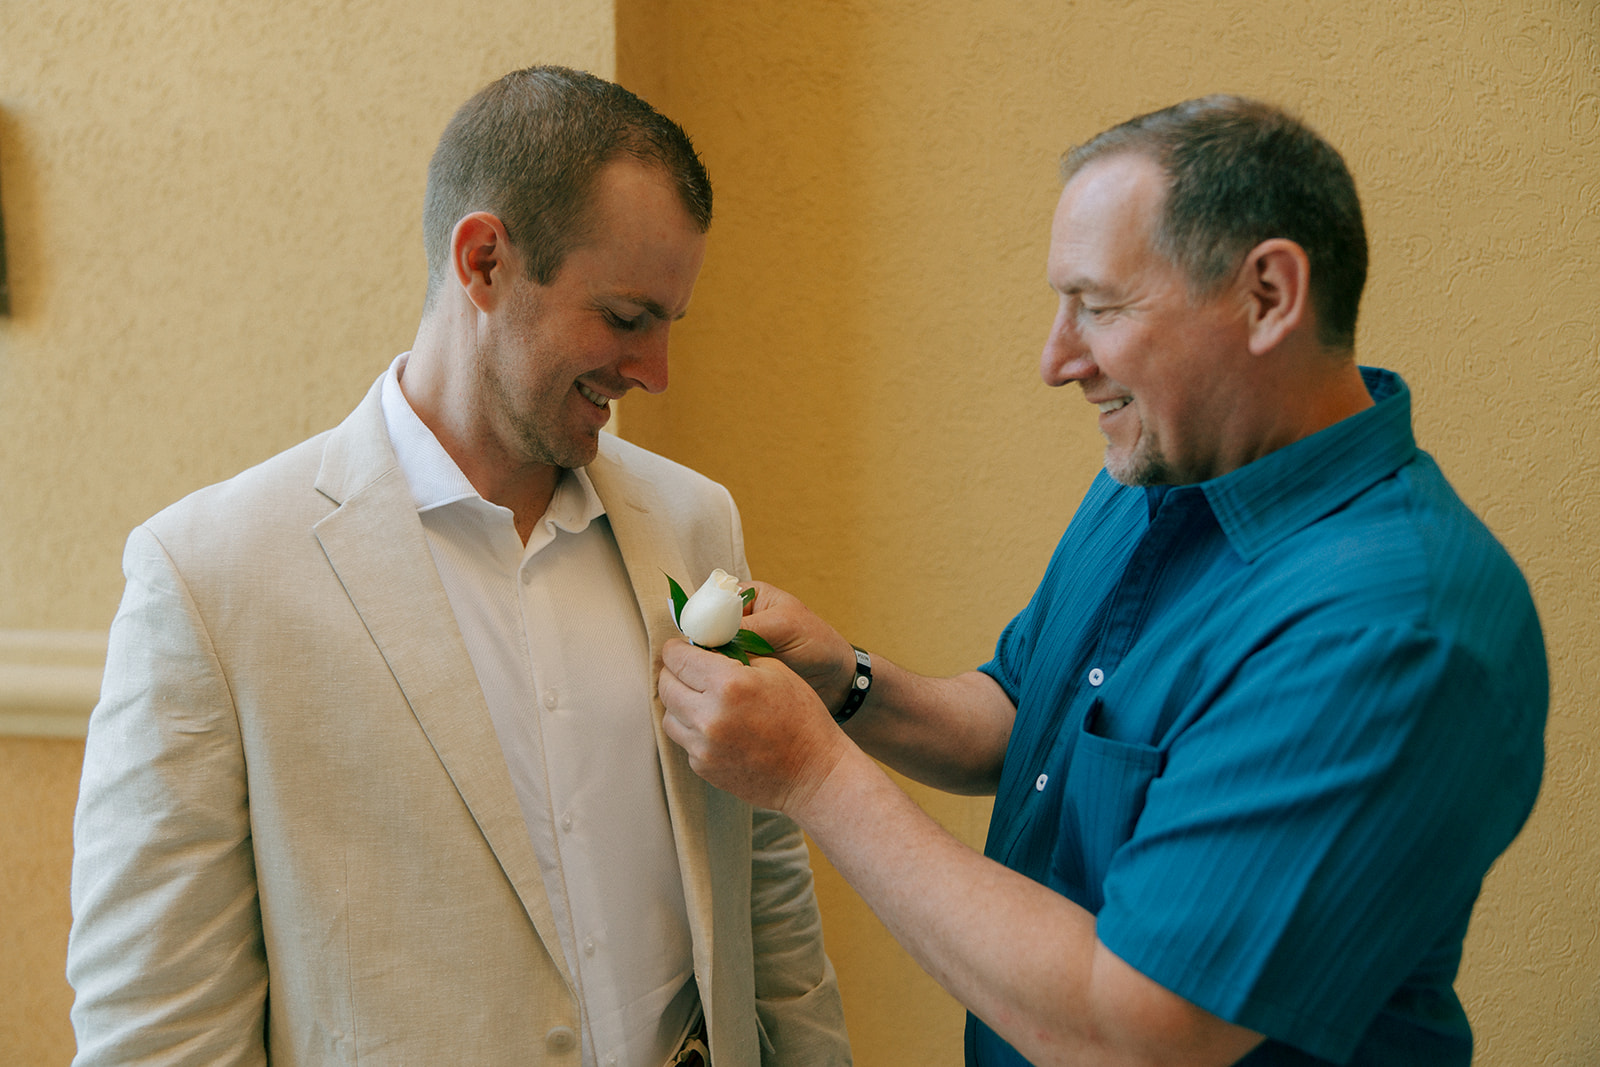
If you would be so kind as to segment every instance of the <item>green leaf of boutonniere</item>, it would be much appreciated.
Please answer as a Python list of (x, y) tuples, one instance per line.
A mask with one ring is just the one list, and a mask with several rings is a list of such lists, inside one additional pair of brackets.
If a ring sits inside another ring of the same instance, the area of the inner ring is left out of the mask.
[(679, 584), (668, 574), (667, 577), (673, 608), (673, 617), (675, 625), (678, 624), (683, 606), (688, 601), (688, 596)]
[(758, 634), (746, 629), (740, 629), (736, 635), (732, 643), (745, 652), (758, 655), (772, 655), (776, 653), (774, 647)]

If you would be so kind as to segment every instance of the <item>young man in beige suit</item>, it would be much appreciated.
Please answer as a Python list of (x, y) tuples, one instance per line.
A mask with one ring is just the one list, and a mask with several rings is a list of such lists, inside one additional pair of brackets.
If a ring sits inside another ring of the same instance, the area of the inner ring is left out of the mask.
[(602, 432), (612, 402), (632, 388), (666, 388), (668, 330), (685, 312), (703, 258), (712, 192), (682, 130), (620, 87), (564, 68), (531, 68), (488, 86), (452, 119), (431, 162), (424, 225), (431, 279), (418, 336), (340, 426), (166, 510), (132, 533), (125, 556), (126, 594), (113, 626), (102, 699), (91, 720), (76, 826), (69, 967), (81, 1064), (561, 1064), (640, 1067), (692, 1062), (705, 1044), (716, 1066), (849, 1063), (835, 979), (824, 953), (804, 843), (792, 823), (704, 785), (664, 735), (653, 683), (672, 624), (663, 572), (696, 583), (715, 567), (747, 573), (738, 515), (725, 489)]

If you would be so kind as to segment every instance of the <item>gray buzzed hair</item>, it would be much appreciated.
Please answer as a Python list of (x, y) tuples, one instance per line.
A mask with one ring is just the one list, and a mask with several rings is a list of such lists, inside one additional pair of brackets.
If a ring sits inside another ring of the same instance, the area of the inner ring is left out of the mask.
[(660, 168), (676, 190), (687, 213), (702, 233), (710, 226), (713, 194), (705, 168), (685, 131), (627, 89), (588, 73), (557, 66), (537, 66), (509, 73), (476, 94), (459, 109), (445, 129), (430, 162), (423, 214), (423, 235), (428, 264), (427, 306), (431, 306), (447, 274), (451, 235), (458, 220), (478, 210), (498, 216), (510, 240), (528, 262), (528, 276), (543, 286), (554, 278), (569, 252), (586, 238), (595, 180), (605, 165), (622, 156)]
[(1283, 237), (1303, 247), (1310, 262), (1311, 290), (1319, 343), (1334, 348), (1352, 350), (1360, 299), (1368, 269), (1368, 248), (1360, 204), (1354, 182), (1340, 154), (1310, 127), (1277, 106), (1237, 96), (1213, 94), (1131, 119), (1066, 152), (1060, 169), (1065, 182), (1094, 160), (1121, 153), (1141, 154), (1155, 161), (1167, 176), (1167, 196), (1155, 236), (1157, 249), (1187, 274), (1192, 292), (1213, 294), (1235, 273), (1244, 256), (1261, 241)]

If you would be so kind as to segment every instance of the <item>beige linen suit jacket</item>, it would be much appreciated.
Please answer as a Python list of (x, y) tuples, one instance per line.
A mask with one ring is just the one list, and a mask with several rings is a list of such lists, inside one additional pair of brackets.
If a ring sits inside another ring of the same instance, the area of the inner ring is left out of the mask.
[[(388, 439), (376, 386), (343, 424), (235, 478), (192, 495), (133, 531), (124, 556), (126, 591), (113, 625), (101, 699), (91, 718), (77, 815), (68, 968), (81, 1063), (459, 1065), (578, 1064), (578, 1010), (542, 878), (485, 702)], [(849, 1056), (834, 974), (825, 956), (804, 842), (792, 823), (704, 785), (660, 728), (662, 708), (653, 695), (654, 723), (715, 1067), (848, 1064)], [(656, 677), (662, 642), (675, 633), (663, 572), (692, 583), (716, 567), (746, 570), (738, 516), (725, 489), (684, 468), (607, 435), (589, 472), (605, 507), (647, 626)]]

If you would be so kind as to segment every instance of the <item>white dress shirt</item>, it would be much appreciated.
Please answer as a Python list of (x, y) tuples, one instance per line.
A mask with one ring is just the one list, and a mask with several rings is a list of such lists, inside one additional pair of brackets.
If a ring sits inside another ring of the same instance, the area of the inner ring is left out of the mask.
[(651, 719), (648, 641), (633, 590), (599, 498), (584, 470), (564, 471), (546, 513), (523, 546), (509, 509), (484, 501), (409, 404), (400, 388), (407, 353), (389, 368), (381, 398), (390, 439), (417, 505), (430, 549), (486, 700), (537, 858), (581, 1007), (584, 1067), (656, 1067), (666, 1061), (697, 1005), (687, 913)]

